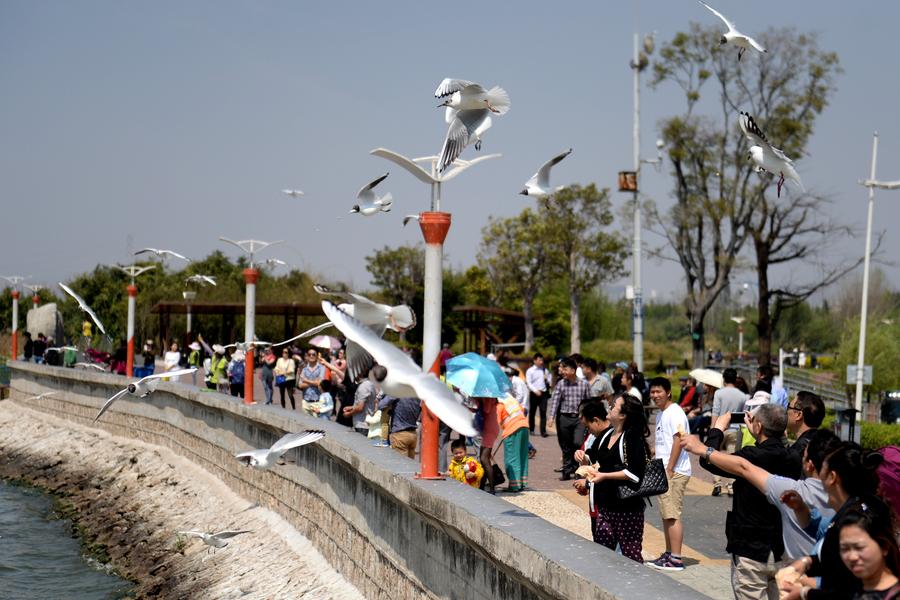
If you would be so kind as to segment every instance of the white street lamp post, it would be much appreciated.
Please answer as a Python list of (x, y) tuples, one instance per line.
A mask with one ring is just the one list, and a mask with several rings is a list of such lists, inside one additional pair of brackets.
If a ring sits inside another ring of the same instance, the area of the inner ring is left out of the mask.
[(8, 276), (10, 277), (2, 277), (12, 285), (11, 297), (12, 295), (12, 322), (11, 331), (12, 335), (11, 346), (11, 360), (17, 360), (18, 356), (18, 302), (20, 295), (18, 288), (19, 284), (30, 276)]
[(744, 317), (731, 317), (732, 321), (738, 324), (739, 342), (739, 347), (738, 356), (739, 358), (743, 357), (743, 339), (744, 329), (743, 324), (747, 318)]
[(32, 285), (26, 285), (24, 286), (32, 292), (32, 296), (33, 308), (36, 309), (40, 306), (40, 298), (39, 294), (40, 290), (44, 289), (44, 286), (37, 284)]
[(255, 268), (254, 254), (270, 246), (283, 242), (283, 240), (268, 242), (256, 240), (232, 240), (221, 236), (219, 239), (236, 246), (249, 256), (249, 266), (243, 272), (246, 287), (245, 302), (245, 326), (244, 341), (247, 345), (245, 358), (244, 404), (254, 404), (254, 348), (252, 344), (255, 339), (255, 289), (259, 275), (259, 270)]
[(186, 333), (189, 334), (192, 332), (192, 318), (191, 305), (192, 301), (196, 298), (197, 292), (195, 291), (182, 291), (183, 297), (186, 303)]
[[(438, 374), (437, 358), (439, 354), (441, 341), (442, 297), (442, 269), (443, 245), (451, 223), (450, 213), (440, 211), (442, 183), (452, 179), (475, 164), (502, 156), (498, 154), (485, 155), (469, 161), (457, 158), (447, 172), (439, 174), (437, 170), (439, 156), (429, 156), (411, 159), (385, 148), (376, 148), (369, 153), (384, 158), (400, 166), (431, 187), (431, 210), (419, 214), (419, 224), (426, 243), (425, 258), (423, 333), (423, 351), (422, 368)], [(422, 442), (420, 478), (431, 479), (440, 478), (438, 467), (438, 421), (422, 403)], [(419, 163), (430, 164), (430, 171), (426, 171)]]
[(868, 200), (868, 208), (862, 292), (859, 342), (856, 378), (855, 409), (855, 418), (861, 420), (862, 416), (862, 408), (864, 377), (864, 367), (867, 321), (867, 310), (871, 246), (872, 228), (874, 205), (874, 191), (876, 187), (884, 189), (895, 189), (900, 187), (900, 181), (890, 182), (880, 182), (876, 180), (876, 172), (878, 135), (876, 131), (873, 135), (873, 144), (870, 179), (858, 182), (865, 187), (869, 187)]
[(137, 289), (135, 282), (135, 278), (139, 275), (147, 271), (154, 269), (154, 265), (139, 267), (132, 265), (128, 267), (123, 267), (119, 266), (118, 268), (130, 276), (131, 280), (126, 289), (128, 294), (127, 315), (127, 343), (126, 366), (126, 374), (128, 378), (133, 377), (134, 357), (134, 326)]

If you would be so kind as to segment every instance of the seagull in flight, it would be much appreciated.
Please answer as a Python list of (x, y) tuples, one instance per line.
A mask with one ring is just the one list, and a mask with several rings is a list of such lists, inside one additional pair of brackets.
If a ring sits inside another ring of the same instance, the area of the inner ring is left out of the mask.
[(57, 284), (69, 295), (76, 300), (81, 310), (89, 315), (100, 331), (105, 335), (107, 335), (105, 329), (96, 314), (86, 302), (69, 287), (61, 282)]
[(255, 347), (264, 347), (273, 345), (269, 342), (257, 340), (252, 342), (237, 342), (229, 344), (223, 346), (223, 348), (234, 348), (241, 351), (246, 353), (250, 346), (252, 345)]
[(170, 257), (173, 257), (181, 259), (187, 262), (191, 262), (192, 260), (183, 255), (173, 251), (164, 249), (149, 248), (145, 248), (134, 252), (135, 256), (142, 254), (151, 253), (163, 259)]
[(214, 276), (203, 275), (199, 274), (188, 276), (185, 281), (188, 283), (197, 283), (201, 285), (209, 285), (216, 286), (216, 280)]
[(230, 539), (241, 534), (252, 533), (252, 530), (226, 530), (215, 533), (211, 533), (196, 531), (178, 531), (179, 535), (182, 535), (201, 539), (204, 543), (210, 547), (207, 551), (222, 548), (228, 545)]
[(365, 185), (358, 193), (357, 196), (358, 203), (348, 212), (353, 213), (359, 213), (365, 216), (371, 216), (379, 212), (390, 212), (392, 203), (392, 196), (389, 192), (378, 198), (372, 189), (389, 176), (388, 172)]
[(403, 351), (380, 337), (371, 329), (357, 319), (347, 314), (328, 300), (322, 300), (322, 307), (327, 317), (344, 335), (350, 341), (357, 344), (374, 357), (375, 361), (387, 369), (387, 375), (380, 385), (382, 391), (388, 395), (398, 397), (415, 397), (424, 401), (429, 410), (452, 429), (466, 436), (474, 436), (473, 413), (457, 401), (452, 391), (432, 374), (423, 372)]
[(571, 148), (566, 151), (561, 153), (543, 164), (537, 172), (525, 183), (525, 187), (519, 194), (541, 198), (557, 192), (566, 186), (559, 186), (554, 189), (550, 187), (549, 179), (551, 168), (567, 157), (573, 150)]
[(279, 266), (285, 266), (288, 264), (284, 261), (276, 258), (269, 258), (264, 261), (263, 264), (264, 267), (272, 268), (273, 269)]
[(235, 458), (245, 462), (248, 466), (263, 470), (268, 469), (275, 465), (278, 459), (289, 450), (318, 441), (325, 436), (325, 432), (320, 430), (308, 430), (300, 432), (286, 434), (278, 440), (268, 449), (257, 449), (235, 455)]
[(445, 78), (435, 90), (435, 98), (446, 98), (438, 107), (446, 107), (460, 110), (487, 109), (496, 114), (504, 114), (509, 110), (510, 102), (508, 94), (504, 89), (496, 86), (487, 91), (481, 84), (461, 79)]
[(738, 56), (739, 62), (743, 54), (747, 49), (752, 48), (763, 53), (767, 52), (764, 47), (752, 38), (742, 33), (736, 29), (734, 24), (719, 12), (701, 0), (698, 0), (700, 3), (725, 23), (729, 30), (720, 38), (720, 44), (730, 44), (739, 48)]
[(758, 173), (762, 171), (780, 175), (777, 184), (777, 195), (780, 199), (781, 190), (787, 178), (797, 184), (801, 191), (805, 191), (799, 175), (795, 169), (793, 161), (784, 154), (782, 150), (776, 148), (768, 142), (764, 134), (750, 114), (741, 111), (739, 120), (740, 128), (751, 145), (749, 149), (749, 158), (756, 164)]
[(87, 370), (88, 369), (92, 369), (97, 370), (103, 372), (108, 372), (106, 368), (99, 364), (93, 363), (78, 362), (73, 366)]
[(162, 378), (177, 378), (180, 376), (194, 373), (198, 370), (195, 366), (190, 368), (158, 373), (153, 374), (128, 384), (128, 386), (117, 393), (107, 400), (93, 420), (94, 423), (110, 408), (113, 403), (126, 394), (141, 398), (148, 396), (156, 390)]
[(294, 198), (299, 198), (299, 197), (304, 195), (304, 192), (299, 190), (289, 189), (283, 189), (282, 192), (283, 193), (290, 196)]
[(419, 221), (420, 219), (420, 215), (416, 214), (412, 214), (414, 215), (407, 215), (403, 218), (402, 223), (404, 227), (410, 222), (408, 221), (414, 220)]
[(57, 392), (55, 391), (48, 391), (50, 392), (45, 392), (41, 394), (27, 398), (26, 401), (40, 400), (41, 399), (57, 394)]

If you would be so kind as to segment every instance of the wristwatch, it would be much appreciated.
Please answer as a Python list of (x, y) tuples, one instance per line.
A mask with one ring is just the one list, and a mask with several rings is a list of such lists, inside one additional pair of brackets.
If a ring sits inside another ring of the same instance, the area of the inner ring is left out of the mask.
[(705, 458), (705, 460), (709, 461), (711, 455), (715, 450), (715, 448), (711, 447), (707, 447), (704, 458)]

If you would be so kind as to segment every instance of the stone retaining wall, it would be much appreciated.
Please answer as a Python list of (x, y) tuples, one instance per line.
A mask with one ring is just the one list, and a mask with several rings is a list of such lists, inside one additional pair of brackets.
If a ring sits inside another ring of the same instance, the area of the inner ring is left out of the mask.
[[(179, 384), (163, 383), (153, 395), (143, 400), (124, 397), (94, 426), (116, 435), (166, 447), (208, 471), (242, 497), (269, 507), (309, 539), (334, 568), (369, 598), (381, 600), (416, 600), (422, 598), (482, 599), (581, 598), (696, 598), (698, 593), (658, 573), (590, 543), (496, 497), (451, 481), (421, 481), (413, 478), (418, 464), (395, 452), (372, 447), (366, 439), (338, 425), (276, 408), (244, 405), (227, 396)], [(123, 377), (12, 361), (12, 401), (24, 404), (27, 397), (56, 389), (60, 394), (27, 402), (27, 406), (88, 427), (104, 401), (128, 382)], [(310, 428), (326, 429), (322, 442), (286, 453), (288, 464), (268, 471), (252, 470), (233, 458), (234, 453), (269, 446), (285, 432)]]

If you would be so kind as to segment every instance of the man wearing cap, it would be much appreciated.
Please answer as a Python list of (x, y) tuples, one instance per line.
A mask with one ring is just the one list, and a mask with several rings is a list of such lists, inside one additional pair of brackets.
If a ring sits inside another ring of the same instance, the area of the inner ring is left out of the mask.
[[(717, 418), (726, 413), (734, 413), (743, 411), (747, 396), (735, 386), (737, 379), (737, 371), (732, 368), (727, 368), (722, 372), (724, 386), (716, 391), (713, 397), (713, 405), (711, 417), (713, 424)], [(723, 450), (730, 453), (734, 452), (739, 448), (740, 434), (740, 425), (736, 423), (728, 425), (723, 434)], [(712, 496), (719, 496), (722, 491), (722, 477), (715, 476)], [(732, 483), (730, 479), (726, 485), (726, 491), (730, 496), (733, 492)]]

